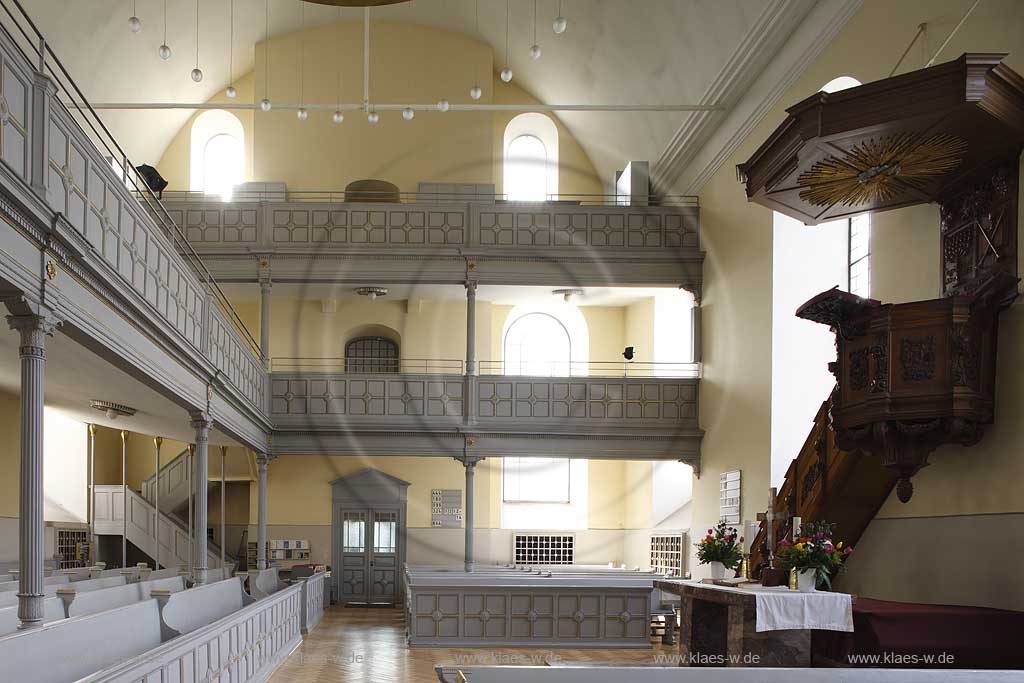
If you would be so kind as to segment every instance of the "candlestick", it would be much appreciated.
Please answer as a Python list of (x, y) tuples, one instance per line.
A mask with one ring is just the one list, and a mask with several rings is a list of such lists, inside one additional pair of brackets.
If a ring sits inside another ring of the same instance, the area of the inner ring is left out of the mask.
[(800, 535), (800, 531), (802, 520), (802, 518), (795, 515), (792, 519), (792, 539), (794, 543), (798, 542)]

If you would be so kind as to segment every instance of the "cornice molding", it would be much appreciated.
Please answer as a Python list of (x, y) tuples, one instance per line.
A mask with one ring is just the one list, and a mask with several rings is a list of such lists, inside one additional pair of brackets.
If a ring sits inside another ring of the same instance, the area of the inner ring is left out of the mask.
[[(673, 193), (697, 194), (704, 185), (771, 110), (802, 73), (821, 53), (862, 5), (863, 0), (826, 0), (809, 6), (804, 9), (797, 28), (787, 33), (770, 51), (766, 50), (749, 67), (756, 76), (745, 80), (741, 88), (736, 88), (734, 105), (725, 113), (705, 112), (705, 120), (714, 115), (716, 123), (713, 130), (706, 130), (702, 138), (685, 130), (690, 122), (684, 124), (655, 165), (653, 174), (660, 188), (670, 188)], [(782, 2), (766, 10), (771, 32), (778, 32), (781, 27), (778, 21), (781, 16), (794, 11), (793, 5), (808, 5), (795, 0), (795, 3)]]

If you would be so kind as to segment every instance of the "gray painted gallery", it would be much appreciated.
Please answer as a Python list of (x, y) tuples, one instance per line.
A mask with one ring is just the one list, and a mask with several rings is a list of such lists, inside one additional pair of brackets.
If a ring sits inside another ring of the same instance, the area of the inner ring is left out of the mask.
[(271, 0), (0, 0), (0, 296), (8, 324), (0, 339), (0, 679), (46, 683), (429, 681), (464, 683), (1022, 681), (1024, 478), (1024, 316), (1019, 302), (1024, 132), (1024, 4), (1011, 0)]

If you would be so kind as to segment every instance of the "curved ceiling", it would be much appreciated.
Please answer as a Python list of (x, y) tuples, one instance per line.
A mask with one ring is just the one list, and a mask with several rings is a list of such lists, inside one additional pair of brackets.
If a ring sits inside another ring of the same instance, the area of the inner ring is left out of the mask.
[[(568, 31), (557, 37), (551, 27), (558, 0), (479, 0), (479, 29), (482, 39), (494, 47), (497, 65), (504, 64), (506, 1), (510, 12), (510, 60), (516, 82), (547, 104), (732, 104), (749, 81), (766, 65), (812, 8), (814, 0), (562, 0), (562, 13), (569, 19)], [(199, 61), (207, 77), (198, 85), (188, 78), (196, 55), (196, 0), (167, 0), (167, 42), (174, 51), (169, 62), (158, 59), (157, 48), (163, 40), (163, 0), (135, 0), (143, 31), (133, 35), (128, 29), (132, 0), (112, 2), (68, 2), (64, 0), (23, 0), (24, 6), (91, 102), (205, 102), (229, 83), (229, 4), (232, 0), (199, 1)], [(559, 115), (585, 149), (602, 178), (609, 179), (629, 159), (658, 161), (679, 144), (679, 136), (708, 116), (650, 110), (646, 112), (564, 112)], [(102, 117), (136, 163), (155, 163), (191, 112), (179, 111), (104, 111)], [(418, 1), (372, 9), (372, 19), (418, 23), (473, 34), (476, 0)], [(298, 29), (302, 11), (307, 25), (361, 20), (363, 10), (304, 3), (299, 0), (269, 0), (272, 35)], [(254, 45), (264, 37), (265, 0), (234, 0), (234, 74), (252, 70)], [(533, 6), (537, 7), (536, 32), (544, 56), (534, 63), (527, 54), (533, 39)], [(438, 93), (453, 100), (467, 99), (464, 93)], [(361, 75), (361, 64), (352, 64), (353, 78)]]

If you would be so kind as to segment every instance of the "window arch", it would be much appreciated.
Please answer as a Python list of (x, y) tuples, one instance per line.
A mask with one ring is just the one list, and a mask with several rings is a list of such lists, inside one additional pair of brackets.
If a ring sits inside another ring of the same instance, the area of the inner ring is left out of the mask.
[(191, 128), (190, 189), (197, 192), (222, 196), (226, 201), (230, 199), (234, 187), (243, 181), (245, 169), (244, 130), (240, 120), (232, 114), (223, 110), (210, 110), (198, 115)]
[(860, 81), (850, 76), (844, 76), (835, 77), (819, 89), (823, 92), (831, 93), (862, 85)]
[(589, 358), (589, 333), (585, 318), (576, 306), (568, 303), (545, 306), (516, 306), (505, 320), (502, 346), (504, 375), (558, 376), (586, 375)]
[(534, 112), (528, 112), (514, 117), (506, 126), (503, 145), (503, 191), (508, 199), (514, 201), (545, 201), (549, 196), (558, 194), (558, 132), (555, 124), (550, 117)]

